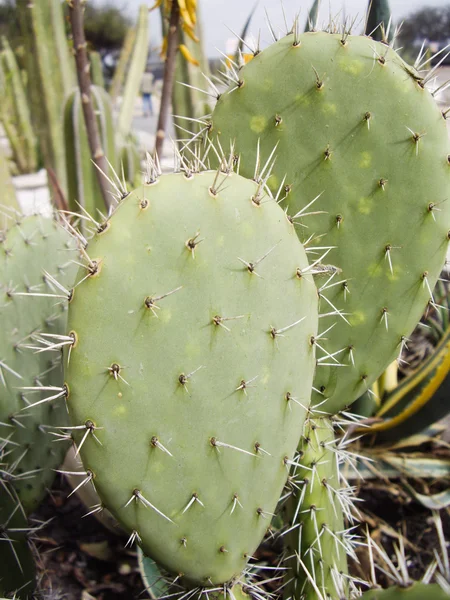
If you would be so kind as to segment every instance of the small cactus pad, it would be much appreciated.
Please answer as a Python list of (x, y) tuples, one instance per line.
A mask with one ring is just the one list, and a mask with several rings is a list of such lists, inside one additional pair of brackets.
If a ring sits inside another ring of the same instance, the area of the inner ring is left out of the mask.
[(69, 412), (74, 425), (84, 427), (76, 432), (88, 478), (92, 479), (103, 503), (149, 555), (171, 572), (183, 573), (188, 581), (205, 586), (225, 582), (239, 573), (265, 533), (288, 473), (287, 457), (293, 456), (310, 397), (315, 357), (311, 340), (317, 325), (317, 294), (311, 277), (297, 278), (296, 271), (307, 267), (307, 258), (294, 230), (277, 204), (267, 196), (260, 203), (257, 184), (230, 173), (207, 172), (193, 175), (171, 174), (130, 193), (108, 221), (108, 227), (91, 240), (86, 251), (97, 268), (77, 287), (69, 309), (69, 328), (75, 338), (67, 374)]
[[(50, 485), (67, 448), (64, 443), (56, 443), (48, 431), (49, 426), (69, 425), (63, 398), (54, 402), (37, 403), (49, 396), (57, 396), (63, 383), (63, 373), (61, 356), (62, 336), (65, 332), (67, 319), (67, 301), (55, 283), (55, 279), (70, 289), (78, 268), (72, 263), (75, 256), (72, 237), (58, 224), (50, 219), (33, 216), (25, 218), (8, 230), (0, 246), (0, 378), (0, 461), (2, 465), (0, 479), (12, 485), (25, 513), (33, 511)], [(48, 352), (39, 352), (39, 345), (51, 348)]]
[(433, 584), (415, 583), (408, 587), (393, 587), (388, 589), (372, 590), (365, 592), (362, 596), (362, 600), (448, 600), (450, 595), (446, 592), (437, 584)]
[(450, 150), (445, 119), (419, 74), (407, 65), (392, 48), (367, 37), (312, 32), (299, 35), (292, 33), (262, 51), (231, 77), (238, 77), (229, 90), (220, 96), (209, 127), (211, 136), (218, 137), (224, 149), (232, 141), (241, 159), (241, 175), (252, 176), (251, 164), (259, 140), (260, 160), (266, 160), (275, 149), (276, 163), (268, 185), (278, 191), (303, 243), (308, 242), (320, 297), (320, 331), (323, 341), (318, 349), (318, 367), (314, 382), (313, 403), (322, 403), (321, 409), (334, 414), (361, 395), (399, 353), (424, 310), (444, 262), (450, 234), (450, 204), (448, 197), (450, 178)]
[(327, 418), (308, 418), (305, 422), (296, 460), (299, 464), (290, 475), (292, 494), (284, 509), (284, 520), (290, 532), (286, 537), (287, 554), (292, 557), (289, 563), (290, 569), (286, 575), (285, 598), (294, 598), (298, 600), (314, 600), (318, 598), (317, 590), (328, 600), (340, 600), (348, 595), (347, 574), (347, 555), (352, 553), (351, 545), (346, 541), (343, 514), (346, 496), (341, 493), (339, 477), (338, 456), (332, 422)]

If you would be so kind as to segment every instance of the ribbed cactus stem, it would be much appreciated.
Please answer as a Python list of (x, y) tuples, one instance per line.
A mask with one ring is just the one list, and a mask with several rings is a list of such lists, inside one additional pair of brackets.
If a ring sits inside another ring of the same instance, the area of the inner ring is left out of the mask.
[(133, 27), (128, 29), (116, 68), (109, 92), (113, 103), (115, 103), (122, 89), (125, 77), (126, 69), (129, 63), (136, 38), (136, 28)]
[(91, 76), (92, 84), (100, 87), (105, 88), (105, 84), (103, 72), (102, 59), (100, 53), (96, 51), (92, 51), (89, 53), (89, 57), (91, 69)]
[[(97, 175), (97, 169), (92, 162), (87, 133), (84, 119), (80, 92), (77, 87), (69, 96), (65, 104), (64, 117), (64, 132), (67, 160), (68, 203), (72, 211), (79, 211), (79, 204), (96, 218), (99, 210), (104, 213), (105, 209), (102, 192), (99, 185)], [(91, 86), (92, 103), (97, 122), (101, 145), (107, 157), (113, 168), (117, 169), (117, 160), (112, 109), (109, 96), (102, 87)]]
[(63, 3), (59, 0), (48, 0), (51, 17), (51, 23), (52, 33), (54, 37), (54, 45), (56, 52), (54, 57), (57, 63), (56, 67), (60, 73), (62, 90), (65, 97), (76, 85), (75, 63), (68, 43), (63, 9)]
[(31, 122), (31, 117), (21, 73), (14, 54), (6, 38), (2, 36), (2, 43), (3, 49), (1, 63), (1, 67), (3, 71), (2, 84), (2, 105), (0, 109), (0, 117), (4, 124), (13, 152), (14, 158), (19, 172), (26, 173), (35, 171), (37, 167), (37, 144)]
[[(19, 210), (19, 207), (9, 171), (7, 159), (3, 150), (0, 147), (0, 214), (2, 213), (1, 209), (5, 207), (14, 210)], [(0, 230), (2, 230), (3, 222), (0, 220)]]
[[(176, 62), (175, 84), (173, 92), (172, 105), (174, 115), (191, 119), (198, 119), (211, 112), (212, 106), (208, 101), (209, 97), (200, 91), (207, 85), (206, 78), (210, 76), (209, 62), (204, 50), (201, 20), (198, 4), (197, 9), (197, 20), (195, 26), (195, 34), (199, 41), (194, 41), (182, 28), (180, 32), (180, 41), (187, 49), (193, 60), (199, 64), (194, 64), (186, 59), (180, 51), (177, 55)], [(191, 121), (180, 119), (177, 121), (181, 126), (195, 131), (198, 127)], [(165, 22), (163, 17), (163, 26)]]
[(63, 190), (66, 188), (64, 143), (61, 122), (64, 97), (74, 82), (74, 65), (69, 52), (61, 3), (57, 0), (45, 2), (30, 2), (26, 0), (17, 0), (17, 8), (27, 52), (27, 67), (30, 84), (30, 94), (38, 94), (39, 101), (32, 102), (33, 120), (38, 137), (41, 142), (46, 165), (54, 171)]
[(341, 488), (339, 476), (339, 459), (340, 453), (337, 447), (331, 418), (310, 416), (305, 423), (290, 481), (292, 493), (285, 507), (285, 522), (289, 532), (286, 536), (289, 569), (286, 576), (285, 598), (293, 600), (341, 600), (348, 597), (347, 568), (347, 555), (353, 552), (345, 531), (344, 514), (350, 516), (347, 495)]
[(139, 13), (136, 38), (123, 94), (123, 98), (118, 119), (118, 133), (125, 138), (130, 131), (134, 111), (134, 107), (140, 88), (142, 76), (145, 70), (147, 61), (149, 40), (148, 21), (148, 9), (147, 5), (141, 5)]
[(389, 5), (389, 0), (369, 0), (367, 17), (366, 22), (366, 28), (365, 33), (378, 41), (391, 41), (394, 34), (394, 27), (391, 21), (391, 13)]

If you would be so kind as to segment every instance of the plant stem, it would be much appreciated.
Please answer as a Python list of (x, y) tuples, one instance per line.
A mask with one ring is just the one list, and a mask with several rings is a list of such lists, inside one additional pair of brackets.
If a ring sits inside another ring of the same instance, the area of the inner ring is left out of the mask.
[(96, 174), (106, 208), (109, 209), (112, 202), (112, 187), (105, 176), (109, 170), (109, 166), (102, 147), (97, 120), (94, 111), (92, 102), (90, 68), (87, 51), (87, 46), (84, 33), (83, 22), (83, 0), (71, 0), (68, 4), (72, 31), (77, 73), (78, 83), (82, 100), (83, 111), (89, 145), (92, 159), (96, 166)]
[(158, 120), (155, 147), (155, 154), (161, 156), (166, 133), (167, 121), (172, 98), (176, 61), (176, 57), (179, 41), (179, 26), (180, 16), (178, 0), (172, 0), (172, 6), (167, 37), (167, 52), (165, 64), (160, 109)]

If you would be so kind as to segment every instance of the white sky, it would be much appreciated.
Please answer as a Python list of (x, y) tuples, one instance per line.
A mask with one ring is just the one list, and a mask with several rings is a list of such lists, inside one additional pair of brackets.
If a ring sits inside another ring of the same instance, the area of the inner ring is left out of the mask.
[[(198, 0), (201, 6), (206, 51), (209, 56), (218, 56), (217, 48), (224, 51), (227, 39), (233, 36), (227, 28), (227, 25), (237, 33), (240, 32), (256, 0)], [(251, 32), (257, 34), (260, 29), (262, 42), (270, 42), (270, 35), (267, 28), (264, 9), (266, 9), (274, 26), (280, 30), (284, 29), (280, 0), (260, 0), (252, 21)], [(335, 16), (345, 6), (345, 12), (347, 16), (363, 16), (369, 0), (322, 0), (319, 21), (328, 21), (328, 16), (330, 12)], [(398, 24), (404, 17), (421, 8), (450, 5), (450, 0), (390, 0), (390, 5), (393, 17)], [(289, 22), (299, 10), (303, 24), (314, 0), (283, 0), (284, 8)], [(143, 3), (151, 6), (154, 1), (144, 2), (140, 0), (108, 0), (119, 7), (124, 7), (126, 12), (134, 19), (138, 6)], [(160, 43), (160, 28), (159, 11), (155, 10), (151, 15), (151, 46), (156, 48)], [(95, 4), (101, 4), (107, 0), (95, 0)]]

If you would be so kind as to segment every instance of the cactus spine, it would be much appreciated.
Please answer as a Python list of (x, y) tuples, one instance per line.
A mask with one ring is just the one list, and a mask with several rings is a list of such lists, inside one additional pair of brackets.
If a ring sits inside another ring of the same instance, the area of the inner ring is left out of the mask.
[[(80, 90), (76, 87), (67, 99), (64, 112), (64, 131), (67, 175), (68, 199), (70, 209), (78, 213), (80, 205), (95, 217), (99, 216), (97, 210), (104, 212), (105, 208), (101, 191), (97, 179), (96, 168), (91, 159), (86, 129), (81, 102)], [(106, 155), (113, 168), (117, 168), (117, 153), (115, 143), (115, 134), (110, 99), (107, 93), (103, 88), (92, 86), (92, 97), (103, 148)]]

